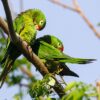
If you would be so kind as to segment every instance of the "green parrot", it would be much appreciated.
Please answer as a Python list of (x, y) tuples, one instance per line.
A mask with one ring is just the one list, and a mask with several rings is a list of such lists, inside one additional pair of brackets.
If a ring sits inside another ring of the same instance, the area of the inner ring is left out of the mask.
[(91, 59), (75, 58), (71, 57), (67, 55), (62, 52), (64, 49), (62, 42), (57, 38), (54, 36), (50, 35), (46, 35), (40, 38), (35, 40), (34, 44), (31, 46), (34, 53), (36, 53), (38, 56), (43, 62), (47, 67), (50, 72), (53, 73), (60, 74), (58, 75), (65, 76), (63, 75), (72, 76), (79, 77), (76, 73), (70, 70), (65, 63), (69, 63), (80, 64), (85, 64), (90, 63), (94, 60), (96, 59)]
[[(23, 12), (16, 17), (13, 23), (14, 29), (16, 33), (16, 35), (20, 37), (23, 41), (27, 42), (28, 45), (30, 45), (34, 43), (36, 37), (37, 31), (38, 30), (40, 31), (41, 30), (45, 27), (46, 23), (46, 18), (44, 14), (41, 10), (37, 9), (28, 9), (30, 10), (25, 10), (27, 11)], [(1, 86), (2, 86), (7, 75), (11, 69), (12, 65), (17, 57), (21, 54), (20, 50), (11, 42), (9, 38), (8, 39), (7, 49), (4, 57), (2, 61), (1, 62), (2, 65), (3, 63), (4, 67), (3, 71), (0, 76)]]

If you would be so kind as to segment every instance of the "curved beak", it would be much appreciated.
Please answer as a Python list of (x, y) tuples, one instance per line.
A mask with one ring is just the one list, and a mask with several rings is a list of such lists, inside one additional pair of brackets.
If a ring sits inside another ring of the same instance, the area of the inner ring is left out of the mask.
[(60, 48), (59, 49), (62, 53), (64, 49), (64, 47), (63, 46)]
[(41, 30), (41, 27), (39, 25), (35, 25), (36, 29), (37, 30)]

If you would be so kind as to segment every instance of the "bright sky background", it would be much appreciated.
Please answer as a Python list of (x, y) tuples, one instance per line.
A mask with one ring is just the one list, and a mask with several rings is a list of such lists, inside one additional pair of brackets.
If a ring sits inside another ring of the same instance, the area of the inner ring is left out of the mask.
[[(74, 57), (89, 58), (94, 58), (98, 60), (93, 63), (85, 65), (69, 64), (68, 64), (70, 68), (76, 72), (80, 77), (81, 78), (66, 77), (65, 75), (64, 80), (65, 78), (66, 82), (70, 81), (74, 81), (74, 80), (78, 81), (82, 81), (88, 83), (94, 83), (98, 80), (100, 80), (100, 40), (96, 37), (92, 31), (87, 25), (81, 17), (76, 13), (62, 8), (49, 2), (48, 0), (22, 0), (25, 1), (23, 10), (25, 10), (31, 8), (38, 8), (42, 10), (45, 14), (47, 19), (47, 23), (46, 27), (43, 31), (39, 32), (37, 33), (39, 33), (37, 37), (42, 36), (45, 34), (51, 34), (56, 36), (60, 39), (61, 39), (64, 44), (64, 52), (69, 55)], [(98, 0), (78, 0), (80, 5), (83, 10), (85, 14), (88, 18), (93, 24), (100, 33), (100, 27), (97, 26), (97, 23), (100, 22), (100, 1)], [(8, 89), (6, 85), (5, 84), (1, 90), (0, 88), (0, 100), (10, 100), (14, 99), (11, 97), (19, 90), (15, 87), (12, 87)], [(19, 8), (19, 1), (21, 0), (11, 0), (12, 2), (13, 10), (17, 12), (15, 13), (19, 13), (20, 9)], [(0, 16), (4, 17), (5, 15), (1, 1), (0, 2)], [(72, 0), (60, 0), (66, 4), (71, 4), (70, 1)], [(26, 95), (24, 99), (25, 100), (31, 100), (29, 96), (30, 95)], [(26, 94), (27, 94), (27, 91), (24, 90)]]

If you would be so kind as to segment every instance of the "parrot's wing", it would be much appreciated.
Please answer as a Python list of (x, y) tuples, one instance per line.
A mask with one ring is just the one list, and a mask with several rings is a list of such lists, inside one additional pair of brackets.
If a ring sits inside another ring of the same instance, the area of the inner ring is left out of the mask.
[(63, 53), (51, 45), (43, 41), (36, 41), (39, 42), (35, 44), (33, 48), (35, 48), (35, 45), (38, 45), (39, 43), (38, 50), (37, 49), (39, 58), (48, 60), (52, 60), (66, 63), (82, 64), (90, 63), (96, 59), (91, 59), (77, 58), (72, 57)]
[(61, 58), (66, 59), (66, 55), (65, 57), (64, 54), (57, 49), (51, 45), (43, 41), (40, 41), (39, 51), (38, 52), (38, 56), (42, 59), (52, 60), (55, 59), (61, 59), (59, 58), (63, 59)]

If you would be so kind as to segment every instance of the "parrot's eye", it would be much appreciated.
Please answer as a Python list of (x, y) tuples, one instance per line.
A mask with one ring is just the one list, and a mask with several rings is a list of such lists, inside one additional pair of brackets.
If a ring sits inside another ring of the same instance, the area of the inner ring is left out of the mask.
[(62, 50), (64, 49), (62, 44), (60, 43), (58, 43), (58, 47), (57, 47), (60, 51), (64, 51)]
[(42, 19), (39, 23), (41, 26), (43, 24), (43, 20)]
[(58, 43), (58, 47), (61, 47), (61, 45), (62, 44)]

